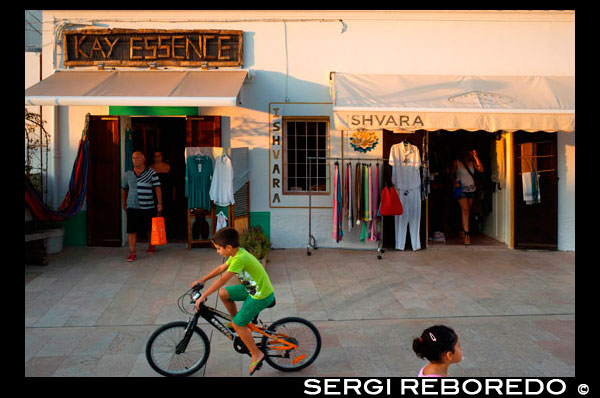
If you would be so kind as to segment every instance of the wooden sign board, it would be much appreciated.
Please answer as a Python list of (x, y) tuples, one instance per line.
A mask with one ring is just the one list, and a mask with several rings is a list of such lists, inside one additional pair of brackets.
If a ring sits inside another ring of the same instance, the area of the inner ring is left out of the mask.
[(204, 64), (208, 66), (243, 66), (243, 31), (237, 30), (147, 30), (119, 29), (88, 29), (84, 30), (63, 31), (64, 66), (89, 66), (101, 63), (107, 66), (149, 66), (152, 62), (158, 66), (200, 66)]

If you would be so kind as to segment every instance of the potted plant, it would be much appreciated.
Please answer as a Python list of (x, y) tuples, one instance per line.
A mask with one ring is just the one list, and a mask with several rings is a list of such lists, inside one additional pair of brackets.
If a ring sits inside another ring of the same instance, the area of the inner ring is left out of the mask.
[(266, 264), (268, 260), (268, 254), (271, 248), (271, 243), (259, 226), (250, 228), (240, 236), (240, 246), (245, 248), (249, 252), (255, 256), (263, 265), (266, 269)]

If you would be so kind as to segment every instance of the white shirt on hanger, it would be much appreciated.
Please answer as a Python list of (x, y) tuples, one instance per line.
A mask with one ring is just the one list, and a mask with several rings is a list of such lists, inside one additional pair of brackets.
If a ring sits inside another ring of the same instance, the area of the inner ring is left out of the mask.
[(211, 198), (215, 203), (216, 205), (223, 206), (227, 206), (235, 203), (233, 189), (233, 170), (230, 158), (225, 154), (215, 159), (213, 177), (209, 193)]
[(421, 178), (420, 173), (421, 159), (418, 147), (411, 144), (398, 143), (392, 146), (390, 150), (389, 163), (392, 168), (392, 182), (398, 191), (399, 197), (403, 207), (403, 214), (399, 216), (394, 216), (395, 224), (395, 228), (396, 250), (404, 250), (407, 233), (407, 225), (410, 231), (412, 249), (417, 250), (421, 249), (420, 240), (421, 196)]
[(421, 160), (418, 147), (411, 144), (398, 143), (392, 146), (390, 150), (389, 165), (392, 166), (392, 182), (397, 189), (402, 190), (410, 190), (419, 188), (421, 184), (420, 168), (421, 164)]

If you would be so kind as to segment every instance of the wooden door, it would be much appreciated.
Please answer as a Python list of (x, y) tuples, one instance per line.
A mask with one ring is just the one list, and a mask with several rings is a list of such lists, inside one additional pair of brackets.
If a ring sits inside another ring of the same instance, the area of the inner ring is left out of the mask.
[(89, 145), (89, 179), (87, 187), (87, 230), (89, 246), (103, 246), (118, 247), (122, 245), (121, 217), (120, 168), (119, 123), (118, 117), (100, 116), (90, 116), (88, 135)]
[(221, 116), (188, 116), (186, 119), (186, 147), (221, 147)]
[[(556, 250), (558, 229), (557, 222), (558, 205), (557, 149), (556, 133), (537, 132), (533, 133), (519, 131), (514, 133), (514, 145), (513, 150), (515, 162), (514, 173), (515, 184), (514, 205), (514, 247), (524, 249), (529, 248)], [(539, 175), (539, 185), (540, 199), (539, 203), (527, 204), (523, 196), (523, 181), (522, 174), (523, 170), (528, 171), (532, 167), (525, 162), (529, 160)]]
[[(383, 159), (389, 159), (391, 147), (406, 140), (411, 144), (416, 146), (419, 149), (419, 153), (422, 159), (423, 153), (423, 140), (426, 134), (426, 130), (420, 130), (413, 133), (402, 134), (393, 132), (388, 130), (384, 130), (383, 137)], [(395, 248), (395, 225), (394, 216), (383, 216), (383, 248)], [(426, 217), (426, 210), (425, 203), (423, 200), (421, 210), (421, 220), (419, 232), (420, 234), (421, 249), (425, 249), (427, 244)], [(391, 186), (392, 169), (388, 162), (384, 162), (385, 166), (383, 175), (384, 181), (388, 181), (388, 186)], [(410, 232), (407, 231), (405, 247), (405, 250), (412, 250)]]

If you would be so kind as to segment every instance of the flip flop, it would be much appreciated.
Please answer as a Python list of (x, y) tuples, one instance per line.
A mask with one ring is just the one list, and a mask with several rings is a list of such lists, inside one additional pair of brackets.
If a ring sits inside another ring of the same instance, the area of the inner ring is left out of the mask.
[[(250, 363), (249, 370), (252, 369), (249, 374), (250, 376), (252, 375), (258, 370), (262, 367), (262, 363), (266, 357), (266, 354), (265, 356), (259, 360), (254, 362), (252, 362)], [(253, 367), (254, 365), (254, 369)]]

